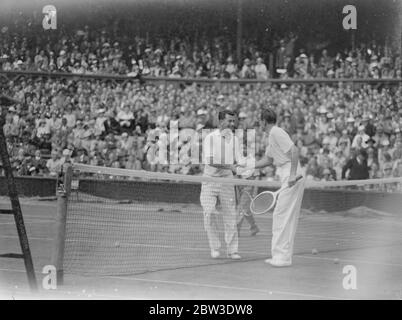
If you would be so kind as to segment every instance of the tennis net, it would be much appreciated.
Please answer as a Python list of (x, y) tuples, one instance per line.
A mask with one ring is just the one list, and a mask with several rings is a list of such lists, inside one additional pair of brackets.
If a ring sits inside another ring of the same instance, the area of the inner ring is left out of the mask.
[[(251, 194), (265, 190), (277, 190), (280, 183), (257, 180), (215, 178), (110, 168), (74, 164), (71, 191), (68, 195), (65, 228), (63, 268), (65, 273), (85, 275), (122, 275), (235, 262), (225, 257), (224, 227), (221, 214), (211, 214), (221, 235), (222, 258), (212, 260), (203, 221), (203, 210), (200, 204), (200, 193), (202, 184), (207, 183), (224, 186), (225, 191), (235, 189), (236, 212), (244, 211), (247, 206), (247, 193)], [(307, 181), (295, 244), (295, 255), (310, 255), (314, 249), (319, 252), (346, 251), (358, 248), (368, 248), (390, 246), (402, 246), (401, 191), (402, 178), (375, 180), (324, 182)], [(244, 219), (239, 234), (239, 251), (244, 261), (264, 259), (270, 256), (272, 213), (254, 217), (260, 232), (254, 236), (250, 236), (250, 225)], [(218, 210), (222, 209), (222, 204), (218, 202), (216, 206)]]

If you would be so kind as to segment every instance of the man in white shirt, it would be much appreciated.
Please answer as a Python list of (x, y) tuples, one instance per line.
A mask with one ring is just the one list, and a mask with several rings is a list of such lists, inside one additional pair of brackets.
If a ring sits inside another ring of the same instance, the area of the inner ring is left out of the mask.
[(263, 80), (267, 80), (268, 78), (268, 71), (266, 66), (263, 62), (262, 58), (261, 57), (257, 57), (257, 62), (255, 66), (255, 71), (257, 79)]
[(49, 174), (52, 176), (58, 176), (56, 175), (60, 172), (62, 164), (63, 164), (59, 156), (57, 151), (52, 151), (51, 154), (51, 158), (48, 160), (47, 161), (46, 166), (49, 171)]
[[(220, 250), (221, 245), (215, 218), (212, 215), (218, 213), (216, 206), (219, 198), (221, 212), (223, 216), (225, 235), (225, 239), (227, 250), (227, 257), (236, 260), (242, 258), (238, 253), (238, 234), (237, 229), (238, 213), (236, 209), (236, 199), (234, 186), (218, 183), (203, 182), (201, 188), (200, 201), (203, 208), (204, 218), (204, 227), (207, 233), (208, 238), (211, 251), (211, 258), (218, 258), (220, 255)], [(233, 133), (236, 123), (236, 115), (233, 111), (224, 110), (219, 112), (218, 116), (219, 122), (219, 128), (206, 136), (203, 143), (203, 158), (205, 162), (204, 171), (204, 176), (213, 177), (224, 177), (231, 178), (236, 170), (235, 161), (239, 158), (235, 153), (240, 151), (238, 139)]]
[(282, 186), (289, 186), (280, 193), (273, 213), (272, 238), (271, 250), (272, 258), (264, 261), (276, 267), (283, 267), (292, 265), (292, 259), (294, 243), (294, 239), (298, 222), (304, 190), (304, 183), (305, 179), (297, 180), (297, 176), (301, 174), (302, 170), (299, 162), (298, 149), (293, 143), (288, 134), (282, 129), (276, 126), (277, 116), (274, 110), (268, 108), (262, 111), (261, 123), (262, 127), (268, 135), (268, 141), (265, 156), (255, 164), (255, 169), (266, 167), (272, 163), (272, 159), (277, 169), (277, 173), (280, 178)]

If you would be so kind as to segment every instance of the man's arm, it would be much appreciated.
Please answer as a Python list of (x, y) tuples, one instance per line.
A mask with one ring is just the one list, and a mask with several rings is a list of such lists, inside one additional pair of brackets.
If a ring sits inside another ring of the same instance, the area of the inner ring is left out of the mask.
[(257, 169), (265, 167), (271, 165), (273, 163), (273, 159), (265, 155), (259, 160), (260, 161), (255, 162), (255, 169)]
[(297, 182), (296, 179), (297, 168), (299, 160), (299, 152), (297, 148), (293, 145), (289, 151), (285, 154), (291, 159), (291, 165), (290, 174), (288, 182), (289, 187), (291, 187)]

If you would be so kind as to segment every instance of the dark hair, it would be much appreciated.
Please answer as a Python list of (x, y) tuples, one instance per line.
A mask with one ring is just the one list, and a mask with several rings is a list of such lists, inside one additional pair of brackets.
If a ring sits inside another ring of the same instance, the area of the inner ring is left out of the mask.
[(274, 110), (270, 108), (267, 108), (263, 110), (261, 114), (261, 119), (266, 121), (269, 124), (276, 124), (277, 120), (277, 116), (275, 111)]
[(219, 110), (218, 117), (219, 121), (220, 121), (226, 118), (226, 115), (235, 116), (237, 116), (236, 112), (229, 110), (221, 110), (220, 112)]

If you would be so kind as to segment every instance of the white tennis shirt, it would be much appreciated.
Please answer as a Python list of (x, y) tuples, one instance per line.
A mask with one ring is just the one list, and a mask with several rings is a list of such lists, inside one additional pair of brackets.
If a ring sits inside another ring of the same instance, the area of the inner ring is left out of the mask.
[(294, 145), (288, 134), (281, 128), (275, 125), (271, 130), (268, 137), (268, 144), (266, 150), (266, 156), (270, 157), (274, 159), (274, 164), (279, 167), (291, 162), (291, 159), (286, 154), (291, 148)]
[(228, 177), (233, 176), (232, 170), (228, 169), (222, 169), (216, 168), (208, 164), (211, 156), (214, 164), (226, 164), (224, 165), (235, 164), (240, 158), (240, 145), (238, 137), (234, 135), (231, 131), (227, 130), (226, 134), (222, 134), (220, 130), (215, 130), (207, 135), (204, 140), (203, 145), (203, 157), (205, 165), (204, 168), (204, 175), (208, 176), (221, 177)]

